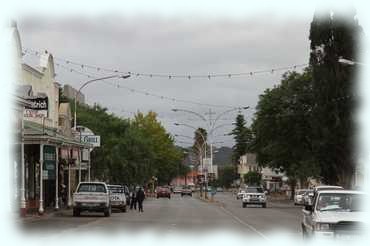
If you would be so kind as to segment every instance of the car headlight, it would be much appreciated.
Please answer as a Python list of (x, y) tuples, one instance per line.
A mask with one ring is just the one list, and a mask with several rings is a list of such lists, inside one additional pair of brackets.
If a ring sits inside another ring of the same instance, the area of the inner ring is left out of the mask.
[(320, 231), (327, 231), (331, 229), (331, 228), (330, 224), (326, 223), (316, 223), (315, 226), (315, 230)]

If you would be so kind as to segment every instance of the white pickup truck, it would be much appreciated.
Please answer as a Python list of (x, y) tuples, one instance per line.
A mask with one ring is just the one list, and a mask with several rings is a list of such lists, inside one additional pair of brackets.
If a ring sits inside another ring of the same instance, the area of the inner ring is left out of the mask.
[(325, 190), (323, 191), (317, 191), (314, 197), (312, 204), (307, 204), (303, 210), (302, 232), (304, 238), (310, 238), (310, 237), (326, 239), (334, 239), (355, 240), (360, 239), (364, 232), (363, 230), (367, 218), (365, 215), (364, 208), (361, 204), (363, 203), (365, 197), (365, 193), (357, 191), (345, 190)]
[(94, 212), (103, 212), (106, 217), (109, 217), (111, 214), (111, 210), (110, 193), (107, 186), (104, 182), (81, 182), (78, 186), (76, 191), (73, 195), (73, 216), (79, 216), (81, 212), (85, 211)]

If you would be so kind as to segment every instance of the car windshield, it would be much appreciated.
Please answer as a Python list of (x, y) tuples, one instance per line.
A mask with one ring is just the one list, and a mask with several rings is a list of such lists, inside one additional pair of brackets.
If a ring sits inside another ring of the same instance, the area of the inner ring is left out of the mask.
[(332, 194), (321, 194), (318, 198), (317, 207), (316, 205), (316, 210), (323, 212), (324, 211), (340, 211), (347, 212), (362, 211), (361, 205), (361, 201), (363, 198), (363, 196), (359, 194), (339, 194), (334, 193)]
[(124, 192), (123, 188), (119, 187), (116, 187), (108, 186), (108, 189), (113, 193), (124, 193)]
[(248, 188), (247, 188), (246, 192), (249, 193), (263, 193), (263, 189), (258, 187), (250, 187)]
[(306, 193), (306, 191), (302, 190), (304, 191), (298, 191), (298, 195), (302, 195)]
[(79, 187), (78, 192), (99, 192), (106, 193), (106, 189), (104, 185), (102, 184), (96, 184), (89, 183), (85, 184), (81, 184)]

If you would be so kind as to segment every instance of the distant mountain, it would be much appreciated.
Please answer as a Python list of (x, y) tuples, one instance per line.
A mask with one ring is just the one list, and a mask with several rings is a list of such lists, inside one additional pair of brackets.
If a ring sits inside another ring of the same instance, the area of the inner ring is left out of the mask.
[(213, 161), (215, 165), (223, 166), (224, 165), (231, 164), (232, 158), (232, 148), (228, 147), (221, 147), (216, 149), (215, 148), (216, 153), (214, 153), (214, 161)]
[[(222, 166), (224, 165), (231, 164), (232, 156), (232, 148), (228, 147), (221, 147), (219, 148), (215, 148), (213, 149), (214, 153), (213, 158), (213, 164), (216, 165)], [(199, 162), (194, 155), (190, 152), (191, 154), (186, 156), (184, 162), (185, 164), (189, 165), (197, 163), (199, 163)], [(186, 148), (184, 148), (179, 146), (177, 147), (183, 151), (190, 151)]]

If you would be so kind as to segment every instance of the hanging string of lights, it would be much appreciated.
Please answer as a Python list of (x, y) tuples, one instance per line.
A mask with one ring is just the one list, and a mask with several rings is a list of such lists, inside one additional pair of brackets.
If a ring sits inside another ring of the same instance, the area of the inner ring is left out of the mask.
[[(118, 81), (115, 83), (107, 81), (101, 81), (104, 83), (111, 86), (119, 89), (123, 89), (132, 93), (140, 94), (153, 97), (164, 100), (166, 100), (174, 102), (185, 103), (194, 105), (207, 107), (222, 108), (239, 108), (235, 106), (225, 105), (213, 104), (197, 102), (197, 101), (188, 100), (156, 94), (148, 91), (141, 90), (134, 88), (122, 85)], [(55, 62), (55, 65), (67, 71), (75, 73), (86, 77), (90, 79), (94, 79), (97, 78), (97, 75), (79, 71), (79, 70), (71, 68), (57, 62)]]
[[(129, 74), (134, 77), (162, 78), (174, 79), (178, 78), (185, 79), (196, 79), (227, 78), (234, 78), (246, 76), (252, 76), (260, 74), (272, 74), (278, 72), (291, 70), (295, 70), (299, 68), (303, 68), (308, 66), (307, 63), (281, 67), (252, 71), (243, 72), (235, 73), (219, 73), (197, 74), (191, 74), (193, 73), (186, 74), (182, 74), (170, 73), (166, 74), (156, 73), (146, 73), (130, 71), (122, 71), (118, 69), (111, 68), (107, 68), (86, 64), (77, 62), (67, 59), (58, 57), (54, 57), (54, 59), (63, 62), (64, 64), (71, 65), (78, 67), (81, 69), (88, 69), (93, 70), (97, 72), (104, 72), (122, 74)], [(38, 56), (43, 53), (41, 52), (30, 49), (25, 49), (24, 53)]]
[[(58, 62), (54, 62), (56, 66), (57, 66), (67, 71), (75, 73), (88, 78), (92, 79), (96, 78), (101, 75), (101, 71), (122, 74), (127, 74), (134, 75), (130, 72), (122, 72), (117, 70), (102, 68), (94, 66), (79, 63), (68, 60), (63, 59), (54, 57), (54, 59), (59, 60), (68, 64), (79, 66), (78, 68), (73, 68), (65, 65)], [(106, 81), (101, 81), (104, 83), (113, 87), (126, 90), (131, 92), (153, 97), (160, 99), (167, 100), (174, 102), (178, 102), (191, 104), (201, 106), (213, 107), (226, 108), (238, 108), (238, 107), (227, 105), (220, 105), (204, 103), (188, 100), (179, 99), (177, 98), (160, 95), (146, 91), (137, 89), (130, 87), (122, 85), (118, 82), (114, 83)], [(245, 75), (247, 74), (252, 75), (260, 73), (264, 73), (268, 72), (272, 73), (275, 71), (294, 69), (301, 67), (307, 66), (307, 64), (301, 64), (292, 66), (279, 68), (277, 69), (263, 70), (246, 73), (230, 74), (231, 75)], [(347, 100), (356, 97), (356, 95), (346, 95), (348, 96), (338, 97), (328, 101), (333, 103), (344, 100)], [(24, 52), (26, 54), (30, 54), (38, 57), (42, 54), (41, 52), (25, 49)], [(87, 72), (80, 71), (85, 68), (96, 69), (97, 74), (91, 71)], [(285, 114), (278, 117), (291, 117), (293, 114)], [(217, 77), (226, 74), (213, 74), (211, 77)], [(198, 76), (194, 76), (190, 75), (189, 79), (194, 78), (201, 78)], [(182, 75), (177, 75), (173, 77), (187, 77)], [(209, 78), (209, 77), (201, 74), (202, 78), (206, 77)], [(162, 75), (161, 75), (161, 77), (167, 77)], [(154, 75), (149, 77), (155, 77)], [(293, 98), (296, 95), (292, 95)]]

